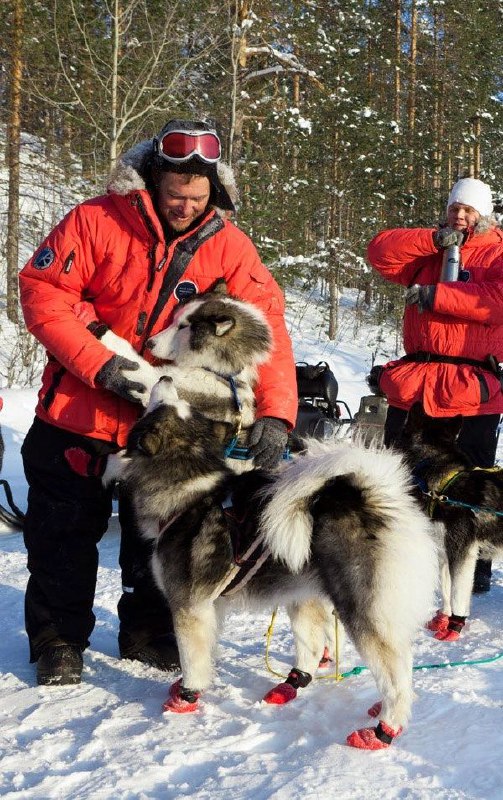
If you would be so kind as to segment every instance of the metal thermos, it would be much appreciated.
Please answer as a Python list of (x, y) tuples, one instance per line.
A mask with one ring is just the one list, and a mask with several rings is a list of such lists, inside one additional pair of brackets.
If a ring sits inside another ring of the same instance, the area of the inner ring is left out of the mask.
[(442, 268), (440, 278), (440, 282), (450, 282), (457, 281), (458, 279), (460, 263), (460, 247), (457, 245), (452, 245), (444, 250)]

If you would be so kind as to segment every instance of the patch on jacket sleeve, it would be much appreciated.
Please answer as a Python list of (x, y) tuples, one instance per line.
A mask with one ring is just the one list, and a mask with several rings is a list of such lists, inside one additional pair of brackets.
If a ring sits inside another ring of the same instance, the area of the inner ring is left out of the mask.
[(51, 266), (55, 259), (55, 253), (53, 249), (49, 247), (44, 247), (41, 251), (36, 254), (33, 259), (33, 267), (38, 270), (45, 270)]

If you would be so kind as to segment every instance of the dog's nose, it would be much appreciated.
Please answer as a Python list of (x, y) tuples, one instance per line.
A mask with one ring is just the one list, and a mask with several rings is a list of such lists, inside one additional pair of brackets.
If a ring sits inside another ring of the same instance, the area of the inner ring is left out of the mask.
[(148, 339), (145, 345), (146, 349), (150, 350), (152, 349), (154, 344), (153, 339)]

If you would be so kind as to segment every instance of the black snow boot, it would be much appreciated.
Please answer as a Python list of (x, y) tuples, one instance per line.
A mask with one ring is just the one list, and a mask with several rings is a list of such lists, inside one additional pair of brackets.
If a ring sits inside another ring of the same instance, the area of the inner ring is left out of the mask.
[(37, 662), (37, 681), (39, 685), (69, 685), (81, 683), (81, 675), (83, 667), (83, 659), (81, 649), (77, 646), (64, 643), (53, 644), (46, 645)]
[(137, 660), (147, 665), (155, 667), (160, 670), (169, 672), (180, 670), (180, 663), (178, 650), (174, 634), (168, 634), (139, 645), (128, 647), (120, 646), (120, 654), (122, 659)]

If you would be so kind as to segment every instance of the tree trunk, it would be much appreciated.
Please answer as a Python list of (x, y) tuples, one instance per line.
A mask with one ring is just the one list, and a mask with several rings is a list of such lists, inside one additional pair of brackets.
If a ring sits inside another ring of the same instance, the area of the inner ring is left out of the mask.
[(413, 0), (411, 8), (410, 37), (410, 47), (409, 64), (410, 62), (409, 77), (408, 110), (408, 148), (410, 161), (409, 164), (409, 191), (412, 193), (415, 179), (414, 170), (414, 153), (416, 118), (416, 93), (417, 71), (417, 14), (416, 1)]
[(9, 177), (8, 200), (8, 215), (6, 249), (7, 273), (7, 318), (14, 323), (18, 323), (18, 303), (19, 211), (20, 151), (21, 121), (20, 117), (22, 72), (23, 68), (22, 53), (23, 27), (23, 0), (14, 0), (13, 9), (13, 30), (9, 109), (7, 161)]
[[(332, 250), (330, 258), (328, 281), (329, 299), (329, 309), (328, 338), (333, 341), (336, 337), (338, 326), (338, 312), (339, 308), (338, 297), (338, 261), (336, 253)], [(333, 239), (338, 235), (337, 224), (337, 220), (340, 224), (340, 198), (336, 197), (336, 193), (332, 192), (331, 199), (329, 223), (329, 238)], [(333, 162), (332, 165), (332, 186), (338, 187), (339, 173), (338, 153), (339, 139), (338, 133), (335, 129), (333, 138), (332, 153)]]
[[(396, 0), (395, 9), (395, 69), (394, 92), (394, 116), (396, 124), (400, 127), (401, 115), (400, 103), (401, 87), (401, 0)], [(399, 140), (399, 132), (394, 137), (397, 144)]]
[(113, 168), (117, 159), (117, 150), (118, 128), (117, 117), (118, 119), (118, 67), (120, 40), (120, 13), (119, 0), (114, 0), (114, 12), (112, 16), (113, 32), (111, 89), (111, 116), (110, 147), (109, 151), (110, 159), (110, 167)]
[(233, 31), (231, 48), (232, 80), (231, 107), (227, 158), (233, 168), (238, 171), (238, 163), (242, 153), (244, 112), (238, 96), (241, 83), (240, 78), (241, 71), (245, 69), (247, 64), (246, 45), (246, 28), (242, 27), (249, 14), (248, 0), (237, 0), (232, 9), (234, 20), (232, 25)]

